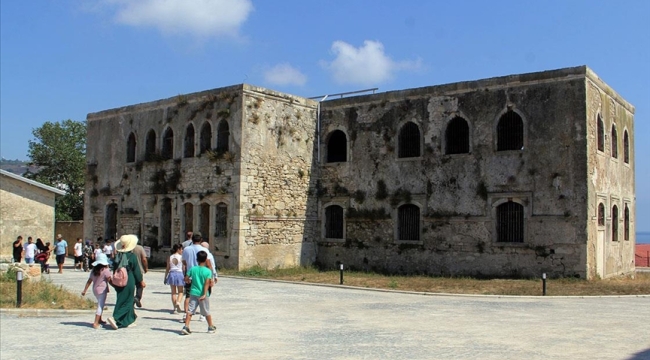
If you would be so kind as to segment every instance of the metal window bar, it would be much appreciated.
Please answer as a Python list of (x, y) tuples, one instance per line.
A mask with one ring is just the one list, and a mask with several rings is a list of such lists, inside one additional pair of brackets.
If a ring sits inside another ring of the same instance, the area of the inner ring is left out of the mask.
[(164, 159), (171, 159), (173, 156), (173, 129), (172, 131), (170, 127), (165, 133), (163, 138), (162, 155)]
[(224, 120), (219, 123), (217, 134), (217, 152), (225, 152), (229, 150), (229, 146), (228, 142), (229, 138), (229, 124)]
[(469, 127), (466, 121), (461, 117), (456, 117), (449, 122), (446, 133), (446, 154), (456, 154), (469, 153)]
[(612, 241), (618, 241), (618, 209), (615, 205), (612, 210)]
[(186, 135), (184, 141), (184, 157), (188, 158), (190, 157), (194, 157), (194, 153), (195, 145), (194, 140), (195, 142), (195, 132), (193, 124), (189, 124), (186, 131)]
[(135, 162), (136, 150), (136, 141), (134, 133), (130, 133), (127, 143), (127, 162)]
[(200, 153), (202, 154), (211, 149), (212, 133), (211, 126), (209, 123), (205, 123), (202, 128), (201, 130), (200, 141)]
[(605, 215), (604, 206), (601, 202), (598, 206), (598, 225), (600, 226), (604, 226), (605, 224)]
[(420, 211), (418, 207), (414, 205), (402, 205), (398, 210), (398, 236), (399, 240), (407, 240), (416, 241), (420, 240)]
[(513, 111), (507, 111), (500, 119), (497, 128), (497, 151), (518, 150), (523, 150), (523, 122), (520, 116)]
[(497, 206), (497, 242), (512, 242), (521, 243), (524, 239), (524, 210), (522, 205), (514, 202), (508, 202)]
[(399, 134), (398, 155), (399, 158), (420, 157), (420, 134), (419, 129), (416, 124), (408, 121), (402, 128)]
[(604, 124), (600, 116), (600, 114), (597, 119), (597, 131), (598, 141), (597, 145), (599, 151), (604, 151)]
[(343, 239), (343, 210), (341, 206), (333, 205), (326, 208), (325, 213), (326, 217), (325, 222), (325, 237), (335, 239)]
[(623, 161), (627, 164), (631, 163), (630, 162), (630, 140), (627, 134), (627, 130), (623, 134)]
[(335, 130), (330, 136), (327, 146), (327, 163), (340, 162), (347, 162), (347, 141), (345, 133), (339, 130)]
[(227, 206), (222, 203), (217, 205), (216, 211), (215, 234), (216, 237), (227, 237)]
[(611, 137), (612, 139), (612, 147), (611, 151), (613, 159), (614, 158), (618, 158), (618, 150), (617, 143), (618, 145), (617, 136), (617, 131), (615, 127), (612, 127)]

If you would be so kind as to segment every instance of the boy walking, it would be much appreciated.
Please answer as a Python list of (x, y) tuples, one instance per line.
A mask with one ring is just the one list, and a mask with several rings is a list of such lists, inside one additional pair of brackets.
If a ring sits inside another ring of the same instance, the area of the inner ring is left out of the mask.
[(198, 306), (200, 307), (201, 315), (205, 316), (208, 323), (208, 333), (215, 333), (217, 328), (213, 324), (209, 309), (209, 300), (208, 289), (213, 285), (212, 276), (212, 271), (207, 264), (207, 252), (201, 251), (196, 254), (196, 259), (199, 265), (193, 267), (187, 271), (185, 278), (186, 283), (191, 283), (190, 293), (189, 306), (186, 310), (186, 315), (185, 324), (180, 334), (187, 335), (191, 334), (190, 327), (190, 322), (193, 314)]

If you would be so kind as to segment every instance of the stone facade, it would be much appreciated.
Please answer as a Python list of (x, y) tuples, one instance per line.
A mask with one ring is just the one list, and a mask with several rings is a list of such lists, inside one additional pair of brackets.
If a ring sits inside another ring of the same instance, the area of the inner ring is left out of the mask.
[[(242, 269), (257, 265), (268, 268), (315, 264), (330, 269), (343, 262), (348, 268), (391, 273), (492, 276), (573, 276), (589, 278), (628, 274), (634, 271), (634, 199), (633, 108), (586, 67), (580, 67), (361, 96), (319, 102), (248, 85), (232, 86), (88, 115), (88, 171), (84, 236), (92, 237), (135, 232), (154, 249), (164, 249), (180, 241), (185, 230), (202, 231), (220, 265)], [(605, 129), (605, 148), (598, 150), (598, 129)], [(599, 207), (607, 210), (604, 218), (597, 215)], [(155, 256), (166, 257), (168, 252), (158, 251)], [(597, 127), (599, 115), (605, 125)]]
[(18, 236), (22, 234), (25, 244), (28, 236), (32, 236), (35, 240), (40, 237), (44, 242), (48, 241), (53, 242), (55, 229), (55, 195), (64, 195), (62, 191), (8, 172), (0, 169), (0, 255), (11, 257), (12, 253), (12, 244)]

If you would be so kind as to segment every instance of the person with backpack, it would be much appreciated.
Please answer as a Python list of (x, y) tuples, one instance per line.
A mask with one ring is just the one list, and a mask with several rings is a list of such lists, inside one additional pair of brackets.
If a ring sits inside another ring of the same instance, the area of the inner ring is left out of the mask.
[(138, 239), (136, 235), (122, 235), (115, 245), (116, 249), (116, 255), (114, 259), (114, 271), (112, 277), (112, 284), (116, 291), (116, 299), (113, 316), (108, 318), (107, 321), (113, 329), (124, 328), (134, 324), (137, 318), (134, 308), (134, 296), (136, 283), (140, 283), (142, 288), (146, 288), (136, 257), (132, 250), (137, 246)]

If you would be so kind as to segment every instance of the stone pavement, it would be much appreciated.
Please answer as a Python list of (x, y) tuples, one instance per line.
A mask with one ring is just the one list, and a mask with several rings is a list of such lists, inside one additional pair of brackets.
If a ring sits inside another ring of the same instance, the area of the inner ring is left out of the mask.
[[(216, 334), (206, 334), (207, 323), (192, 320), (193, 335), (179, 336), (181, 314), (172, 314), (168, 287), (163, 285), (163, 272), (151, 272), (145, 276), (147, 286), (136, 327), (117, 330), (94, 330), (90, 325), (94, 315), (75, 315), (56, 317), (22, 317), (5, 313), (0, 318), (0, 359), (66, 359), (70, 358), (155, 359), (475, 359), (650, 359), (650, 297), (602, 297), (598, 298), (446, 296), (430, 296), (230, 278), (221, 278), (211, 297), (211, 308), (218, 329)], [(63, 274), (50, 274), (52, 281), (78, 292), (82, 290), (88, 274), (67, 269)], [(106, 316), (110, 316), (115, 295), (111, 292)]]

